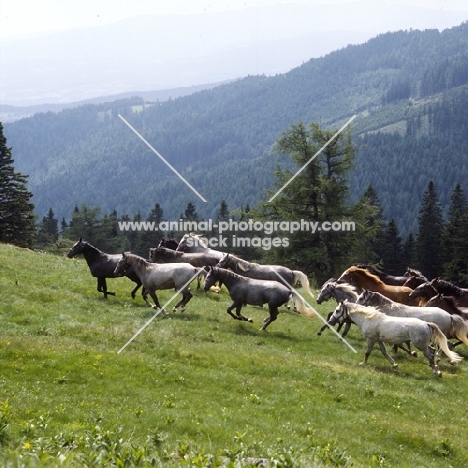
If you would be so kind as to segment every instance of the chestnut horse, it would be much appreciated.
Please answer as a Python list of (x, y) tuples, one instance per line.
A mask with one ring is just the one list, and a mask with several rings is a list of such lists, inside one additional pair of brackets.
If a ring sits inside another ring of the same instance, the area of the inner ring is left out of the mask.
[(368, 290), (378, 292), (392, 300), (407, 305), (416, 306), (420, 303), (418, 299), (409, 298), (410, 294), (413, 290), (406, 286), (387, 285), (376, 276), (365, 269), (359, 268), (355, 266), (350, 266), (341, 276), (337, 281), (344, 281), (354, 285), (359, 291)]

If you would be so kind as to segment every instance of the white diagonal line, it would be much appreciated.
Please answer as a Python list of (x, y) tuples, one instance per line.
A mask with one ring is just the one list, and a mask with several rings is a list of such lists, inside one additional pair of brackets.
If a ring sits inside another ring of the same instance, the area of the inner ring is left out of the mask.
[(197, 271), (179, 290), (175, 292), (175, 293), (163, 306), (157, 313), (153, 315), (153, 317), (144, 324), (132, 337), (116, 354), (120, 354), (138, 335), (142, 333), (145, 328), (150, 325), (150, 324), (157, 316), (161, 314), (162, 311), (165, 311), (166, 306), (168, 306), (177, 296), (183, 290), (190, 285), (193, 280), (200, 274), (200, 271)]
[(296, 177), (324, 150), (351, 122), (355, 119), (357, 115), (355, 115), (344, 125), (328, 140), (326, 144), (321, 147), (309, 160), (273, 195), (268, 201), (268, 203), (273, 201)]
[(177, 175), (196, 195), (204, 202), (208, 202), (188, 181), (168, 162), (149, 142), (135, 129), (126, 121), (122, 115), (118, 114), (118, 117), (138, 136), (157, 156)]
[(329, 325), (327, 321), (316, 311), (314, 307), (309, 304), (292, 286), (288, 284), (284, 278), (270, 265), (271, 272), (272, 271), (277, 275), (281, 282), (283, 284), (294, 294), (296, 294), (301, 297), (305, 304), (307, 306), (313, 310), (316, 314), (328, 327), (331, 330), (337, 335), (339, 339), (343, 342), (355, 353), (358, 352), (353, 348), (351, 344), (346, 341), (333, 327)]

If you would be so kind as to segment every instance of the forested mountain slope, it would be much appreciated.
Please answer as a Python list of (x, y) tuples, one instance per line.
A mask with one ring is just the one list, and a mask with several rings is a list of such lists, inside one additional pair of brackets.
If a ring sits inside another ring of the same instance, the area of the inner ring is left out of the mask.
[[(272, 77), (254, 76), (164, 103), (146, 103), (139, 97), (105, 104), (89, 105), (57, 113), (38, 114), (30, 118), (5, 125), (5, 136), (12, 147), (17, 170), (28, 174), (38, 213), (42, 217), (51, 206), (59, 218), (69, 217), (75, 204), (100, 205), (105, 213), (116, 208), (119, 215), (141, 213), (145, 216), (156, 202), (160, 203), (167, 218), (178, 217), (189, 201), (195, 202), (199, 215), (213, 217), (223, 198), (231, 209), (254, 204), (271, 185), (276, 158), (272, 151), (275, 141), (291, 124), (299, 121), (318, 122), (324, 128), (338, 128), (351, 116), (357, 114), (353, 127), (358, 155), (350, 180), (352, 197), (357, 198), (371, 184), (375, 187), (387, 217), (395, 219), (403, 231), (414, 230), (421, 197), (429, 179), (434, 179), (443, 203), (448, 201), (455, 182), (461, 182), (465, 189), (467, 144), (466, 122), (468, 70), (468, 22), (449, 30), (405, 31), (383, 34), (362, 45), (346, 47), (319, 59), (313, 59), (288, 73)], [(119, 113), (207, 199), (206, 205), (124, 124)]]

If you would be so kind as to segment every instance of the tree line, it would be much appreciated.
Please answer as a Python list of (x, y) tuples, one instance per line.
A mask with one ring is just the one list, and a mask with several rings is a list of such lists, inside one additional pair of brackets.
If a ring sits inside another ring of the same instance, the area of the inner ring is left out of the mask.
[[(226, 201), (222, 201), (217, 212), (216, 221), (234, 220), (238, 222), (249, 219), (279, 223), (304, 219), (308, 221), (333, 221), (352, 220), (356, 228), (354, 232), (340, 232), (300, 230), (294, 233), (287, 233), (289, 243), (278, 248), (250, 247), (246, 245), (225, 249), (246, 259), (267, 263), (276, 263), (303, 270), (319, 283), (340, 273), (352, 263), (370, 263), (379, 266), (392, 274), (402, 274), (408, 266), (419, 269), (428, 277), (441, 276), (460, 285), (468, 285), (468, 240), (465, 234), (468, 227), (468, 203), (461, 185), (457, 184), (452, 195), (447, 221), (445, 221), (434, 181), (430, 181), (423, 195), (418, 218), (418, 230), (416, 235), (410, 234), (403, 240), (394, 219), (386, 220), (375, 188), (369, 186), (355, 204), (349, 201), (349, 172), (355, 161), (355, 150), (349, 130), (338, 135), (316, 158), (312, 157), (333, 137), (334, 131), (323, 130), (317, 123), (308, 124), (297, 123), (282, 133), (275, 146), (275, 152), (292, 162), (292, 169), (277, 167), (274, 186), (263, 201), (253, 208), (247, 206), (239, 210), (230, 210)], [(119, 221), (145, 221), (159, 223), (165, 220), (163, 206), (157, 202), (145, 220), (139, 212), (131, 217), (127, 215), (119, 216), (115, 210), (108, 214), (102, 214), (100, 206), (76, 205), (69, 221), (56, 219), (52, 206), (44, 218), (35, 224), (34, 206), (30, 201), (32, 194), (25, 189), (27, 177), (14, 171), (12, 153), (0, 128), (0, 229), (0, 241), (27, 247), (48, 248), (61, 242), (71, 243), (81, 237), (106, 252), (132, 251), (147, 258), (149, 248), (157, 246), (164, 236), (180, 237), (183, 233), (148, 230), (123, 231), (119, 229)], [(194, 202), (189, 202), (179, 220), (201, 221)], [(244, 232), (245, 237), (267, 237), (266, 232)], [(239, 233), (231, 231), (224, 234), (229, 238)], [(205, 233), (206, 237), (217, 234), (215, 230)], [(290, 182), (296, 171), (302, 168), (301, 172)]]

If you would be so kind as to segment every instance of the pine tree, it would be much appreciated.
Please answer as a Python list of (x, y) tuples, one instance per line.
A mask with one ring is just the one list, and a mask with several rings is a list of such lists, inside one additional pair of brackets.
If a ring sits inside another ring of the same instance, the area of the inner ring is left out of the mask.
[(451, 196), (451, 203), (449, 209), (449, 218), (442, 237), (442, 241), (444, 256), (444, 265), (443, 270), (445, 279), (460, 285), (466, 286), (468, 283), (468, 259), (466, 254), (468, 250), (468, 237), (466, 234), (468, 231), (468, 205), (462, 189), (461, 185), (457, 184)]
[(35, 225), (34, 205), (30, 201), (32, 195), (27, 189), (27, 176), (14, 171), (12, 152), (11, 148), (7, 148), (7, 141), (3, 134), (3, 126), (0, 122), (0, 242), (10, 243), (22, 247), (32, 247), (34, 243), (36, 234)]
[(184, 212), (184, 216), (181, 216), (184, 220), (189, 221), (198, 221), (199, 217), (196, 211), (195, 205), (191, 202), (189, 202), (186, 207), (186, 208)]
[(383, 242), (382, 259), (385, 270), (389, 273), (395, 275), (402, 275), (406, 269), (403, 258), (403, 252), (402, 239), (399, 235), (398, 228), (394, 219), (391, 219), (389, 223), (385, 227), (382, 238)]
[(444, 227), (442, 212), (434, 182), (431, 180), (424, 194), (421, 208), (419, 212), (418, 223), (418, 234), (416, 240), (416, 257), (417, 267), (423, 274), (429, 278), (433, 278), (442, 274), (443, 270), (442, 259), (442, 235)]
[[(318, 124), (314, 123), (307, 127), (302, 123), (294, 125), (281, 135), (274, 149), (280, 154), (289, 157), (296, 166), (296, 171), (276, 169), (276, 192), (271, 191), (270, 196), (271, 202), (261, 203), (258, 214), (260, 218), (276, 221), (299, 220), (322, 222), (344, 221), (349, 219), (350, 211), (347, 205), (348, 189), (347, 179), (355, 154), (350, 131), (342, 132), (319, 153), (326, 143), (330, 141), (335, 132), (321, 129)], [(289, 236), (289, 248), (272, 250), (269, 255), (277, 263), (293, 266), (309, 273), (314, 273), (320, 276), (329, 277), (345, 268), (346, 260), (353, 238), (349, 233), (304, 230)], [(299, 168), (303, 168), (302, 172), (296, 173)]]
[(36, 241), (38, 245), (42, 246), (46, 246), (57, 242), (59, 236), (58, 225), (58, 220), (56, 219), (52, 208), (49, 208), (48, 215), (44, 216), (42, 221), (39, 225)]
[(230, 213), (226, 201), (223, 199), (221, 202), (220, 207), (217, 214), (216, 220), (219, 221), (226, 221), (229, 219)]

